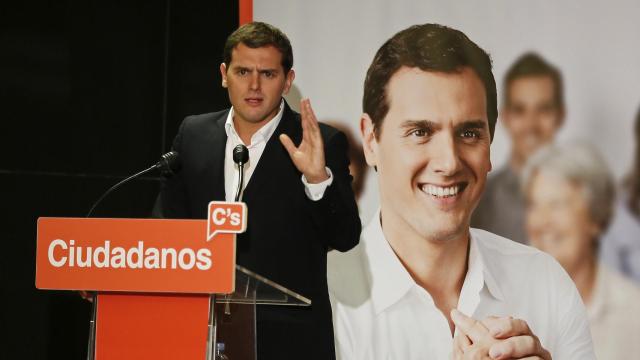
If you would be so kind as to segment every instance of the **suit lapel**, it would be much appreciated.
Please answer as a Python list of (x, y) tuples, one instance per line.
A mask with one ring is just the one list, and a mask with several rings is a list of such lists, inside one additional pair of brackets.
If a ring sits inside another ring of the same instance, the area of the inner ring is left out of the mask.
[(273, 134), (266, 144), (265, 149), (251, 178), (244, 191), (243, 200), (249, 202), (260, 193), (260, 189), (264, 188), (271, 180), (279, 178), (277, 175), (290, 170), (293, 164), (286, 150), (279, 140), (279, 136), (284, 133), (288, 135), (297, 146), (300, 143), (302, 138), (301, 127), (296, 115), (285, 102), (283, 115), (281, 120)]
[(221, 201), (225, 201), (225, 189), (224, 168), (225, 152), (227, 137), (224, 125), (229, 112), (225, 112), (218, 118), (214, 120), (214, 129), (210, 135), (212, 139), (211, 143), (212, 147), (206, 150), (209, 154), (207, 163), (203, 168), (203, 172), (202, 176), (204, 180), (205, 190), (209, 193), (203, 198), (212, 200)]

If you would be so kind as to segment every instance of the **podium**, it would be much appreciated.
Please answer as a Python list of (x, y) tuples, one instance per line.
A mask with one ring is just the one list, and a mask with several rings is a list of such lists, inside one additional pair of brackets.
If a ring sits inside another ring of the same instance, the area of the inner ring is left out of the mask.
[(236, 266), (236, 291), (228, 295), (190, 296), (174, 294), (157, 295), (141, 294), (99, 294), (96, 298), (96, 322), (90, 337), (89, 351), (95, 350), (95, 359), (215, 359), (216, 345), (224, 344), (224, 353), (231, 359), (256, 359), (256, 306), (265, 305), (292, 306), (310, 306), (310, 300), (240, 266)]
[(95, 291), (93, 316), (90, 324), (89, 359), (155, 359), (216, 359), (216, 352), (222, 352), (230, 359), (256, 359), (256, 306), (310, 306), (310, 300), (250, 270), (235, 264), (235, 229), (222, 231), (205, 220), (46, 218), (39, 218), (38, 223), (38, 240), (36, 266), (36, 287), (42, 289)]

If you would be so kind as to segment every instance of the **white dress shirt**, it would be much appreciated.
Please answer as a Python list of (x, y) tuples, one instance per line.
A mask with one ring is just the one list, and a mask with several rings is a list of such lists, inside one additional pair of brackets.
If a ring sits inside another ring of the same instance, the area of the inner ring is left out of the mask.
[[(363, 232), (359, 246), (346, 253), (330, 252), (328, 262), (328, 283), (333, 312), (336, 349), (338, 358), (345, 360), (395, 359), (400, 360), (423, 359), (449, 359), (452, 348), (453, 338), (446, 318), (435, 305), (429, 293), (415, 282), (402, 264), (385, 238), (380, 223), (379, 211)], [(462, 312), (480, 320), (488, 316), (512, 316), (526, 320), (533, 332), (556, 360), (578, 359), (585, 360), (595, 359), (593, 352), (586, 311), (575, 285), (558, 263), (547, 254), (479, 229), (471, 229), (469, 264), (457, 307)]]
[(629, 280), (624, 278), (616, 272), (608, 269), (604, 264), (600, 264), (597, 271), (596, 280), (591, 300), (587, 308), (595, 352), (598, 358), (602, 360), (610, 360), (640, 358), (640, 341), (637, 340), (640, 333), (640, 288)]
[[(274, 118), (253, 134), (250, 145), (246, 145), (239, 136), (235, 128), (233, 120), (234, 112), (233, 106), (230, 110), (225, 123), (225, 129), (227, 136), (227, 140), (225, 150), (224, 171), (225, 187), (225, 197), (226, 201), (234, 201), (235, 195), (239, 180), (238, 171), (238, 166), (233, 160), (233, 149), (240, 144), (247, 146), (249, 153), (249, 158), (248, 163), (244, 165), (244, 183), (243, 192), (249, 182), (254, 171), (258, 164), (267, 143), (274, 133), (283, 116), (284, 108), (284, 100), (281, 100), (279, 111)], [(322, 198), (327, 187), (331, 185), (333, 178), (330, 168), (326, 167), (328, 179), (318, 184), (309, 184), (303, 174), (302, 181), (305, 187), (305, 192), (308, 198), (314, 201), (318, 201)]]

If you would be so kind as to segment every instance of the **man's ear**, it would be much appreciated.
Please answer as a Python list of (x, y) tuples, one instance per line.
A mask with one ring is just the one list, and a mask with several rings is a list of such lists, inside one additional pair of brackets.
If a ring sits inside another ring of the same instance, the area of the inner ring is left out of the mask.
[(378, 164), (378, 145), (374, 129), (374, 125), (371, 119), (368, 114), (364, 113), (361, 117), (360, 122), (360, 128), (365, 158), (368, 165), (377, 168)]
[(293, 82), (295, 78), (295, 71), (292, 69), (290, 69), (285, 78), (285, 86), (283, 90), (283, 94), (285, 95), (289, 92)]
[(222, 79), (222, 83), (221, 84), (223, 88), (227, 88), (228, 87), (227, 82), (227, 70), (226, 65), (225, 63), (221, 63), (220, 67), (220, 71)]

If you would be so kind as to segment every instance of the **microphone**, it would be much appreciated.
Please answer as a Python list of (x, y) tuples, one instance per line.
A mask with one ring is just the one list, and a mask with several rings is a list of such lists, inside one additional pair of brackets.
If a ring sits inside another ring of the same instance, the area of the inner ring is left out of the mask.
[(233, 153), (233, 161), (240, 166), (243, 166), (248, 162), (249, 158), (249, 154), (248, 150), (245, 145), (239, 144), (234, 148)]
[(243, 187), (244, 171), (244, 165), (248, 162), (249, 158), (249, 152), (246, 146), (239, 144), (233, 150), (233, 160), (238, 166), (239, 176), (239, 180), (238, 185), (235, 196), (235, 202), (239, 201), (241, 193)]
[(124, 184), (130, 181), (157, 169), (159, 170), (163, 176), (168, 177), (178, 173), (181, 169), (181, 162), (178, 152), (172, 151), (162, 155), (160, 160), (152, 166), (146, 169), (128, 177), (114, 185), (105, 192), (93, 205), (85, 217), (89, 218), (97, 206), (107, 195)]
[(182, 164), (179, 155), (176, 151), (171, 151), (162, 155), (160, 160), (153, 166), (155, 169), (159, 169), (161, 174), (166, 177), (169, 177), (176, 174), (181, 170)]

